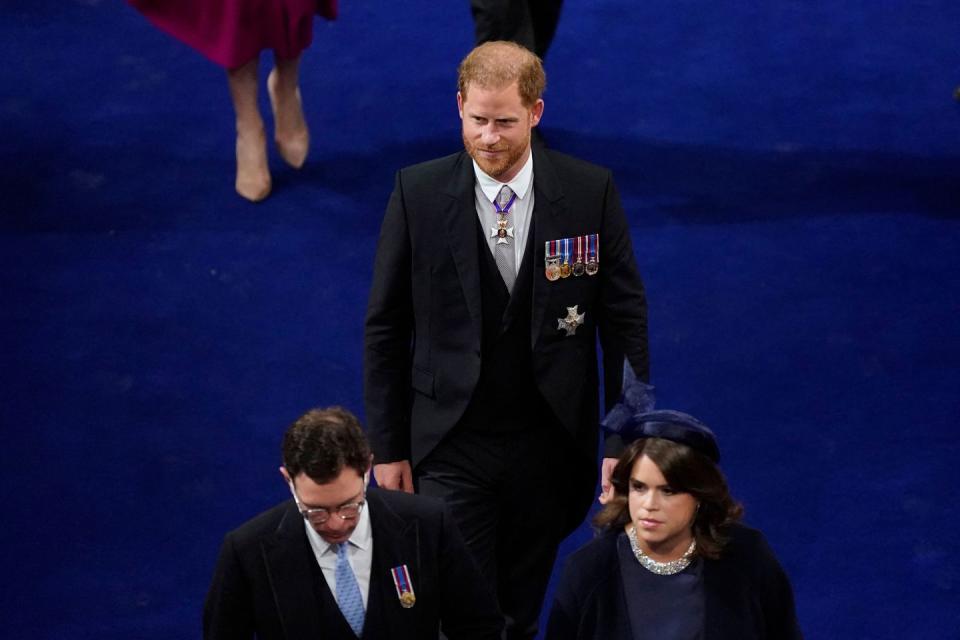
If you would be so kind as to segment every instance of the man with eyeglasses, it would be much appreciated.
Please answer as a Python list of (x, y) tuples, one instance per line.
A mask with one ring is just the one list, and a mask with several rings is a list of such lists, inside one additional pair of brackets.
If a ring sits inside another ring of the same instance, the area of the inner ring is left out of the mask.
[(308, 411), (288, 428), (283, 439), (281, 473), (293, 497), (240, 526), (225, 537), (204, 610), (203, 627), (206, 640), (252, 638), (297, 640), (303, 638), (344, 639), (407, 638), (414, 640), (437, 638), (441, 629), (448, 639), (499, 639), (503, 623), (492, 592), (486, 585), (442, 501), (366, 487), (372, 456), (357, 418), (343, 408), (335, 407)]

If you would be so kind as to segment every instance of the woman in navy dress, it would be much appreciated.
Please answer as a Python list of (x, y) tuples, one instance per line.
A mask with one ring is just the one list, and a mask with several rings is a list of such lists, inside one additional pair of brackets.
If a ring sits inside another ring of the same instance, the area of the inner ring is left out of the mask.
[(732, 498), (718, 465), (719, 451), (712, 431), (694, 417), (675, 411), (653, 411), (652, 387), (634, 379), (629, 381), (622, 402), (610, 412), (603, 425), (629, 443), (612, 474), (612, 494), (604, 497), (605, 506), (595, 519), (601, 535), (569, 557), (554, 600), (545, 635), (546, 640), (788, 640), (801, 639), (790, 581), (760, 532), (739, 523), (743, 507)]

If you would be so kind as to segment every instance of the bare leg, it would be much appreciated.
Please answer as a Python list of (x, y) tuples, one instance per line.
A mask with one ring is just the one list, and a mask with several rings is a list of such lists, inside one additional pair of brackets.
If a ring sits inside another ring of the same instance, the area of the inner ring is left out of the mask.
[(262, 200), (270, 193), (271, 181), (266, 152), (266, 139), (263, 122), (257, 103), (258, 57), (243, 66), (227, 72), (228, 82), (236, 116), (236, 128), (237, 132), (236, 151), (237, 164), (236, 185), (237, 192), (246, 199), (256, 202)]
[(298, 169), (304, 164), (309, 148), (309, 133), (304, 116), (299, 88), (299, 70), (300, 58), (286, 60), (275, 56), (275, 66), (269, 75), (267, 85), (275, 121), (275, 134), (274, 138), (281, 156), (291, 166)]

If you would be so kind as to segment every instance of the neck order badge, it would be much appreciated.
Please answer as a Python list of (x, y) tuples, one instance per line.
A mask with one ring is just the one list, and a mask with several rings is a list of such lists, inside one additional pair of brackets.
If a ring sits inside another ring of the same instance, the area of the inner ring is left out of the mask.
[(495, 207), (497, 215), (497, 227), (491, 229), (491, 237), (497, 237), (497, 245), (504, 244), (510, 245), (509, 239), (514, 238), (514, 227), (507, 227), (508, 223), (507, 216), (510, 212), (511, 207), (515, 201), (517, 196), (507, 185), (504, 185), (493, 203)]

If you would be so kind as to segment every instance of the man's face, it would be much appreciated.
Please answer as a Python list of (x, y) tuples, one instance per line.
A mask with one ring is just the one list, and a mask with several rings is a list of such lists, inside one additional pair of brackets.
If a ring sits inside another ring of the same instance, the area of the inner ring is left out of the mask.
[(363, 476), (354, 469), (345, 466), (334, 480), (319, 485), (303, 472), (291, 479), (283, 468), (284, 477), (289, 480), (302, 509), (324, 508), (330, 512), (329, 518), (321, 524), (310, 524), (328, 544), (339, 544), (347, 541), (359, 522), (359, 517), (345, 520), (335, 513), (339, 507), (346, 504), (356, 503), (364, 500), (365, 483)]
[(516, 82), (497, 90), (468, 85), (465, 95), (457, 94), (458, 109), (462, 122), (462, 133), (465, 149), (484, 172), (502, 182), (507, 182), (514, 178), (526, 161), (531, 139), (531, 129), (538, 124), (543, 113), (544, 103), (540, 99), (529, 109), (522, 104)]

